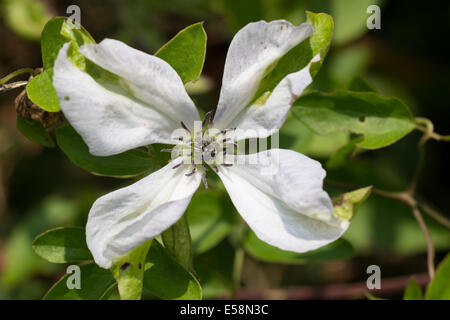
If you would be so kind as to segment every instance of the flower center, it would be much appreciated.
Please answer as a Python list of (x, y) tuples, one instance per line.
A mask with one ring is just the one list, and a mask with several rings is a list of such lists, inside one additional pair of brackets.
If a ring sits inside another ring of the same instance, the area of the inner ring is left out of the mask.
[(210, 127), (212, 123), (212, 117), (211, 113), (207, 113), (199, 128), (194, 128), (193, 133), (182, 121), (181, 124), (184, 134), (175, 139), (180, 142), (172, 149), (165, 149), (160, 151), (165, 152), (171, 152), (174, 163), (176, 162), (173, 168), (174, 169), (184, 165), (188, 165), (192, 168), (184, 175), (189, 176), (194, 175), (197, 171), (201, 172), (204, 185), (207, 189), (206, 173), (209, 165), (216, 173), (219, 171), (219, 166), (224, 166), (229, 167), (233, 165), (227, 159), (226, 155), (234, 154), (237, 145), (233, 138), (235, 129), (231, 128), (223, 130), (218, 130)]

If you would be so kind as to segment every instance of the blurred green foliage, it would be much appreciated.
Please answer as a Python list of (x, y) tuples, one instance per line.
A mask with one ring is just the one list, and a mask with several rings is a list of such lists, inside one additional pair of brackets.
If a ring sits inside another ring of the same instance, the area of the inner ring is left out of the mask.
[(1, 5), (5, 21), (7, 26), (23, 37), (35, 41), (40, 40), (41, 32), (45, 24), (51, 17), (47, 6), (42, 1), (24, 0), (2, 0)]

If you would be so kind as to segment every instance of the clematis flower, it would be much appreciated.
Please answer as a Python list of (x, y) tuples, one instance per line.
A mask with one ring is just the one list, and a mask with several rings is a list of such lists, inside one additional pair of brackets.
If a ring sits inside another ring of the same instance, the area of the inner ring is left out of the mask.
[[(190, 149), (190, 153), (182, 153), (164, 167), (131, 185), (108, 194), (98, 199), (91, 208), (86, 228), (87, 244), (97, 264), (104, 268), (110, 268), (114, 261), (146, 241), (162, 233), (182, 217), (193, 195), (203, 180), (208, 166), (219, 175), (239, 214), (260, 239), (281, 249), (297, 252), (304, 252), (321, 247), (339, 238), (348, 227), (348, 222), (334, 215), (331, 199), (323, 189), (324, 170), (318, 162), (294, 151), (277, 149), (250, 154), (231, 154), (224, 158), (226, 147), (248, 138), (265, 138), (278, 131), (282, 125), (293, 102), (312, 81), (308, 66), (297, 72), (286, 75), (272, 91), (256, 101), (254, 97), (264, 77), (280, 58), (311, 35), (314, 29), (307, 22), (296, 27), (283, 19), (268, 23), (263, 21), (248, 24), (236, 34), (231, 43), (227, 56), (218, 106), (214, 117), (207, 115), (208, 135), (198, 143), (195, 123), (200, 117), (179, 76), (169, 64), (159, 58), (134, 49), (119, 41), (106, 39), (100, 43), (81, 46), (79, 52), (91, 62), (107, 71), (113, 81), (93, 77), (76, 66), (68, 56), (69, 44), (65, 44), (59, 53), (54, 68), (53, 81), (64, 115), (85, 141), (93, 155), (110, 156), (135, 148), (155, 143), (171, 144)], [(261, 163), (273, 165), (278, 169), (268, 174)], [(172, 133), (181, 130), (187, 134), (180, 137)], [(219, 148), (210, 148), (214, 142)], [(232, 140), (225, 134), (232, 133)]]

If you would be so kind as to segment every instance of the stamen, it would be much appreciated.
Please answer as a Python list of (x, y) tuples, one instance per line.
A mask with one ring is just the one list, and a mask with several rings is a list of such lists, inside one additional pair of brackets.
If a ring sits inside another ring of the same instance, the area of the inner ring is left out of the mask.
[(190, 176), (194, 175), (196, 171), (196, 167), (194, 167), (192, 171), (189, 173), (185, 174), (186, 176)]
[(226, 128), (228, 129), (224, 129), (220, 131), (221, 134), (225, 134), (226, 132), (236, 130), (236, 128)]
[(172, 169), (176, 169), (180, 167), (180, 166), (184, 164), (184, 161), (181, 161), (181, 162), (173, 167), (172, 168)]
[(182, 120), (181, 122), (180, 122), (182, 127), (187, 131), (190, 133), (191, 133), (191, 132), (184, 123)]
[(206, 177), (206, 174), (203, 174), (202, 176), (202, 180), (204, 185), (206, 189), (208, 189), (208, 185)]
[(206, 113), (204, 118), (202, 122), (202, 126), (203, 130), (207, 126), (209, 127), (210, 124), (212, 124), (212, 115), (213, 111), (210, 111)]
[[(221, 156), (227, 154), (228, 148), (233, 151), (233, 146), (237, 148), (239, 147), (234, 138), (232, 137), (227, 137), (225, 134), (230, 131), (236, 130), (236, 128), (229, 128), (221, 130), (218, 135), (209, 136), (209, 130), (203, 131), (211, 126), (213, 118), (213, 111), (206, 112), (206, 114), (202, 122), (202, 130), (196, 133), (190, 139), (186, 139), (180, 136), (179, 140), (184, 141), (184, 147), (190, 147), (191, 152), (183, 155), (187, 157), (184, 161), (175, 165), (173, 169), (177, 168), (184, 164), (191, 164), (193, 168), (184, 175), (187, 176), (192, 176), (202, 168), (202, 181), (206, 188), (208, 188), (206, 173), (210, 168), (217, 173), (219, 173), (219, 166), (228, 167), (234, 166), (233, 164), (221, 163), (223, 161)], [(184, 122), (180, 121), (182, 128), (192, 134), (191, 130), (186, 126)], [(162, 152), (172, 152), (176, 149), (163, 149)], [(197, 135), (202, 135), (204, 136), (197, 140)]]
[(212, 127), (213, 123), (215, 110), (212, 110), (209, 117), (209, 123), (208, 127), (210, 124)]

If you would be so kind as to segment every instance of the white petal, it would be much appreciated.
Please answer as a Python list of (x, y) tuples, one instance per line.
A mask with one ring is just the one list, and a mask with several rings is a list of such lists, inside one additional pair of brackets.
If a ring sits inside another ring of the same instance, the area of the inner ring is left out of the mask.
[(322, 188), (325, 172), (321, 167), (320, 163), (294, 151), (278, 149), (275, 149), (255, 154), (236, 156), (232, 167), (220, 167), (219, 174), (236, 208), (248, 225), (260, 239), (272, 245), (285, 250), (297, 252), (303, 252), (315, 249), (325, 245), (337, 239), (344, 233), (348, 226), (348, 222), (341, 219), (334, 215), (331, 201), (328, 195)]
[[(254, 104), (244, 109), (242, 113), (231, 122), (227, 127), (237, 128), (234, 138), (237, 141), (250, 138), (265, 138), (272, 135), (280, 129), (284, 123), (287, 117), (290, 108), (294, 102), (307, 86), (313, 81), (309, 71), (311, 63), (298, 72), (287, 75), (275, 88), (268, 98), (261, 104)], [(310, 62), (318, 61), (319, 55)]]
[(99, 44), (88, 45), (81, 48), (80, 52), (95, 63), (115, 75), (117, 81), (112, 81), (105, 79), (96, 80), (87, 73), (74, 66), (67, 57), (68, 43), (62, 48), (55, 63), (53, 81), (64, 115), (85, 141), (88, 145), (92, 154), (102, 156), (113, 155), (137, 147), (155, 143), (173, 143), (170, 138), (173, 131), (180, 127), (180, 121), (184, 121), (189, 127), (194, 121), (199, 119), (198, 113), (192, 101), (187, 94), (180, 78), (170, 65), (158, 58), (136, 50), (118, 41), (106, 39)]
[(179, 220), (187, 208), (193, 194), (200, 184), (201, 176), (198, 172), (189, 178), (184, 174), (188, 172), (185, 165), (173, 170), (174, 163), (170, 163), (164, 167), (139, 181), (131, 185), (108, 194), (98, 199), (93, 205), (89, 214), (86, 230), (87, 244), (94, 257), (96, 263), (103, 268), (110, 268), (115, 259), (123, 255), (144, 242), (158, 235)]
[(274, 64), (291, 49), (296, 46), (312, 34), (313, 31), (312, 24), (306, 23), (296, 26), (284, 20), (268, 22), (262, 21), (248, 24), (235, 35), (230, 45), (226, 60), (221, 92), (218, 106), (214, 122), (214, 126), (220, 129), (231, 127), (233, 122), (240, 114), (252, 101), (262, 79)]

